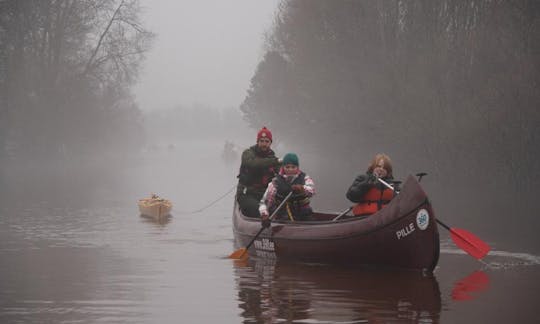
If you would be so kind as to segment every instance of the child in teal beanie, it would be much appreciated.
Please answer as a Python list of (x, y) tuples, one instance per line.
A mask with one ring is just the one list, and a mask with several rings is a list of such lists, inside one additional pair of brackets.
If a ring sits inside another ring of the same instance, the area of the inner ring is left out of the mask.
[(269, 184), (264, 194), (259, 207), (259, 211), (263, 220), (263, 226), (268, 226), (271, 224), (267, 220), (269, 216), (292, 190), (293, 193), (282, 208), (278, 212), (276, 218), (287, 219), (294, 221), (310, 220), (310, 217), (313, 212), (310, 206), (310, 199), (315, 193), (314, 183), (311, 177), (299, 169), (299, 157), (294, 153), (287, 153), (282, 160), (282, 166), (278, 174)]
[(299, 162), (298, 157), (295, 153), (288, 153), (283, 157), (282, 164), (283, 165), (292, 164), (297, 166), (297, 167), (299, 166)]

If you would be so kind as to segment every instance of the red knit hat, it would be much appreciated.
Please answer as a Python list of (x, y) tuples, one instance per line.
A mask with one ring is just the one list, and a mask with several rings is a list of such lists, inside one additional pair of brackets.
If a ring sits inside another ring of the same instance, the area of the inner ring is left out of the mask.
[(262, 138), (266, 138), (270, 139), (271, 142), (272, 140), (272, 134), (270, 130), (269, 130), (265, 127), (261, 128), (257, 134), (257, 141)]

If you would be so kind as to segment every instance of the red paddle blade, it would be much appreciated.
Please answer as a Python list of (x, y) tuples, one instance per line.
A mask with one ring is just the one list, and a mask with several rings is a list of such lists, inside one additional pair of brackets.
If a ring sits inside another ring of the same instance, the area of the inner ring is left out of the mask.
[(452, 239), (456, 245), (466, 252), (472, 256), (477, 259), (481, 259), (489, 252), (491, 248), (488, 244), (484, 242), (473, 234), (465, 230), (457, 228), (451, 228), (450, 230)]

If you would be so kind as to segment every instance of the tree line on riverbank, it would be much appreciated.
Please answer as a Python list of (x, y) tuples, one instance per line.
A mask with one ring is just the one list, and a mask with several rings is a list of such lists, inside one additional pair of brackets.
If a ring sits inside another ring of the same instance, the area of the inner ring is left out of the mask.
[[(292, 139), (316, 138), (321, 148), (356, 153), (370, 151), (377, 147), (392, 149), (403, 147), (403, 141), (410, 146), (406, 151), (444, 157), (435, 161), (454, 166), (458, 157), (452, 153), (460, 151), (507, 163), (534, 164), (538, 150), (530, 150), (538, 141), (540, 62), (540, 5), (530, 1), (410, 1), (339, 2), (315, 1), (282, 1), (267, 45), (268, 49), (251, 82), (251, 87), (241, 108), (249, 122), (255, 126), (270, 122), (272, 127)], [(526, 175), (523, 169), (516, 165), (520, 175)]]
[(0, 158), (13, 161), (22, 161), (30, 159), (53, 161), (68, 156), (90, 156), (110, 152), (130, 153), (142, 145), (141, 115), (130, 91), (130, 87), (136, 79), (140, 64), (151, 44), (153, 34), (144, 27), (140, 20), (140, 6), (138, 0), (93, 0), (89, 1), (35, 0), (0, 0)]

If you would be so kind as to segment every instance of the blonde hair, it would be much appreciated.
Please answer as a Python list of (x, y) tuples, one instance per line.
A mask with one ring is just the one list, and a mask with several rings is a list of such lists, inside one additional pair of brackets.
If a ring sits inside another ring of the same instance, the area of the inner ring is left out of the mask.
[(389, 177), (393, 177), (392, 168), (392, 163), (388, 155), (387, 155), (383, 153), (379, 153), (374, 156), (374, 157), (370, 163), (367, 170), (367, 173), (373, 173), (373, 171), (377, 166), (378, 162), (382, 159), (384, 162), (384, 168), (387, 172)]

